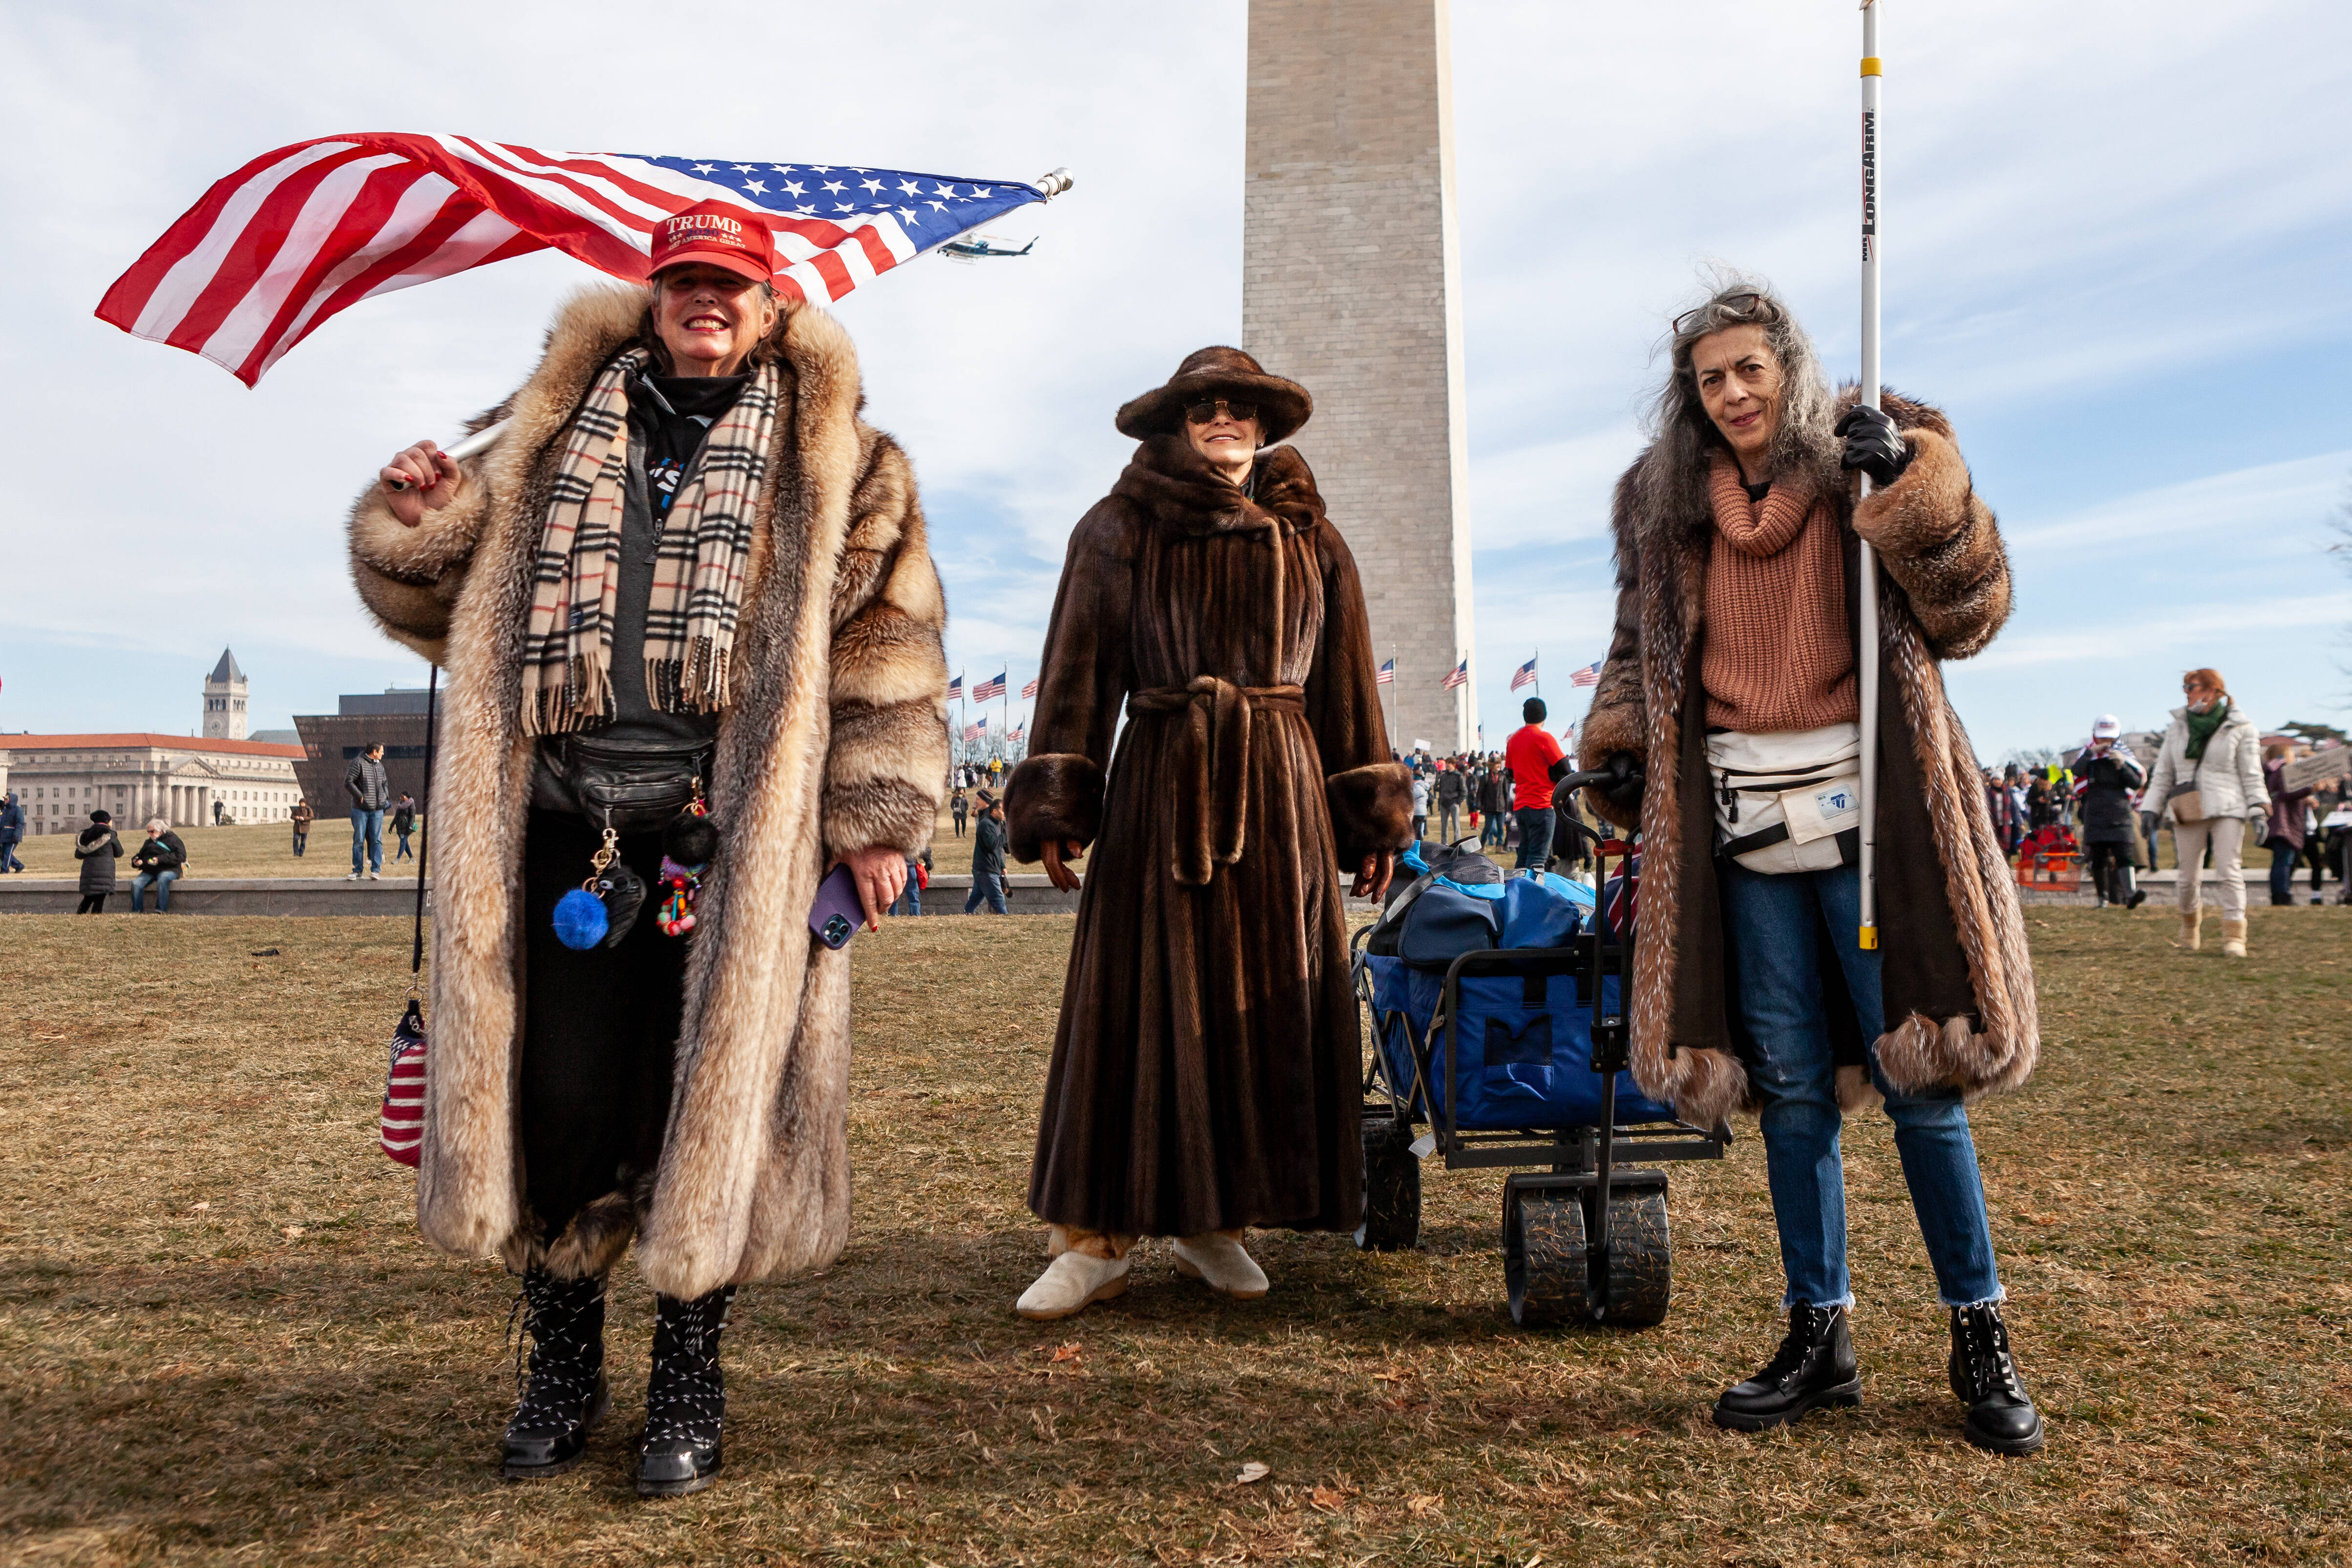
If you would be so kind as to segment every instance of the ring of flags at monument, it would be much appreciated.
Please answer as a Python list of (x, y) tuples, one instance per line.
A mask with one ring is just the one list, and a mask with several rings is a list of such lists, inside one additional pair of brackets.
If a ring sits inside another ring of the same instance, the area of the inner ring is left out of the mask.
[(1379, 666), (1374, 683), (1381, 685), (1392, 684), (1395, 679), (1395, 660), (1393, 658)]
[(1467, 684), (1469, 679), (1468, 661), (1465, 655), (1441, 682), (1442, 689), (1450, 690), (1458, 689)]
[(1536, 683), (1538, 658), (1532, 658), (1516, 669), (1510, 683), (1510, 689), (1516, 690), (1524, 686)]
[(985, 701), (1004, 697), (1007, 687), (1008, 670), (977, 684), (972, 690), (972, 699), (976, 701)]
[(1591, 687), (1597, 685), (1603, 661), (1597, 660), (1573, 672), (1570, 677), (1570, 685), (1578, 687)]

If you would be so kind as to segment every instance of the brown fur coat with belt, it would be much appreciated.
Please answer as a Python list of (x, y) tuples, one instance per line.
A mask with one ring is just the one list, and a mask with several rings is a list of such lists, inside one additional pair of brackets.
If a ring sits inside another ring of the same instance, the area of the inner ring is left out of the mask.
[[(1897, 482), (1856, 507), (1829, 437), (1811, 458), (1817, 485), (1837, 499), (1849, 636), (1858, 636), (1859, 537), (1878, 551), (1881, 604), (1877, 878), (1885, 1031), (1874, 1044), (1885, 1078), (1905, 1091), (1950, 1085), (1972, 1095), (2022, 1084), (2039, 1056), (2038, 1008), (2017, 893), (1989, 816), (1975, 753), (1945, 690), (1938, 661), (1980, 651), (2006, 620), (2011, 601), (2008, 563), (1992, 511), (1977, 497), (1947, 418), (1933, 407), (1890, 395), (1885, 405), (1915, 455)], [(1580, 766), (1592, 769), (1621, 750), (1643, 761), (1648, 781), (1638, 815), (1607, 813), (1643, 832), (1643, 861), (1631, 1015), (1634, 1076), (1645, 1093), (1671, 1101), (1685, 1120), (1709, 1126), (1754, 1100), (1726, 1010), (1729, 976), (1713, 848), (1715, 829), (1704, 743), (1706, 694), (1698, 686), (1712, 511), (1670, 498), (1705, 494), (1705, 485), (1662, 483), (1655, 446), (1618, 483), (1614, 512), (1619, 591), (1614, 634), (1580, 742)], [(1868, 1100), (1858, 1035), (1841, 1057), (1841, 1096), (1850, 1107)]]
[(856, 353), (844, 330), (820, 309), (790, 305), (754, 358), (777, 358), (783, 373), (773, 442), (758, 502), (730, 688), (708, 792), (721, 846), (699, 898), (662, 1162), (637, 1214), (590, 1211), (541, 1252), (525, 1211), (514, 1086), (520, 1026), (522, 845), (535, 741), (520, 728), (520, 668), (535, 550), (568, 425), (600, 369), (646, 331), (642, 292), (605, 287), (579, 293), (559, 310), (540, 364), (519, 392), (476, 422), (511, 421), (495, 447), (464, 464), (469, 483), (451, 506), (403, 528), (374, 484), (360, 496), (348, 522), (353, 572), (362, 597), (386, 631), (447, 671), (433, 786), (435, 911), (430, 1050), (418, 1194), (420, 1228), (440, 1247), (582, 1274), (601, 1271), (640, 1228), (639, 1266), (657, 1289), (677, 1297), (830, 1263), (845, 1243), (850, 1199), (845, 1105), (849, 1051), (849, 958), (814, 942), (804, 918), (830, 860), (867, 846), (919, 852), (929, 840), (948, 773), (942, 595), (908, 460), (893, 441), (857, 417), (863, 399)]
[(1116, 485), (1075, 529), (1045, 651), (1031, 755), (1012, 775), (1006, 800), (1013, 855), (1034, 861), (1048, 839), (1091, 845), (1029, 1189), (1032, 1211), (1055, 1225), (1113, 1234), (1182, 1236), (1249, 1226), (1352, 1230), (1361, 1202), (1360, 1048), (1339, 881), (1369, 856), (1409, 842), (1410, 779), (1389, 756), (1365, 607), (1351, 554), (1325, 513), (1306, 460), (1286, 446), (1259, 455), (1247, 498), (1176, 434), (1147, 439)]

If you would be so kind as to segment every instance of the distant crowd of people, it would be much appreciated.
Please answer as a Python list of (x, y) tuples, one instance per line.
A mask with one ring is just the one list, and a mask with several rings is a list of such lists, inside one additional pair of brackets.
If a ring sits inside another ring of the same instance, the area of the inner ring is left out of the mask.
[(2270, 851), (2269, 890), (2272, 906), (2293, 905), (2297, 870), (2309, 868), (2311, 904), (2322, 903), (2326, 877), (2336, 877), (2339, 904), (2352, 899), (2352, 780), (2341, 776), (2290, 789), (2287, 771), (2308, 753), (2294, 737), (2263, 737), (2255, 722), (2231, 698), (2220, 672), (2204, 667), (2183, 676), (2184, 701), (2146, 763), (2124, 743), (2118, 720), (2105, 714), (2095, 722), (2091, 742), (2068, 764), (1982, 770), (1987, 801), (2000, 842), (2012, 858), (2077, 855), (2100, 907), (2137, 908), (2146, 900), (2137, 874), (2159, 865), (2159, 833), (2171, 832), (2182, 946), (2200, 944), (2205, 870), (2218, 882), (2225, 954), (2243, 957), (2245, 940), (2244, 848), (2248, 838)]

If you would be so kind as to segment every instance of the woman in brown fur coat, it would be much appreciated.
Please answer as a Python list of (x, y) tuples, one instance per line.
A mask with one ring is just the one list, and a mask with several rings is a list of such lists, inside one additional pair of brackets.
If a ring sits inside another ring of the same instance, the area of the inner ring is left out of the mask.
[[(463, 1256), (499, 1252), (521, 1278), (533, 1345), (529, 1383), (504, 1440), (507, 1476), (546, 1476), (575, 1461), (605, 1403), (603, 1279), (633, 1239), (658, 1307), (637, 1484), (649, 1496), (699, 1489), (719, 1468), (723, 1400), (718, 1339), (737, 1284), (823, 1266), (840, 1253), (848, 1223), (849, 955), (814, 942), (805, 919), (829, 866), (852, 867), (870, 919), (889, 905), (935, 821), (948, 764), (942, 598), (906, 457), (865, 422), (856, 351), (832, 318), (772, 294), (766, 234), (737, 222), (693, 224), (698, 208), (657, 228), (649, 289), (586, 290), (562, 308), (530, 379), (481, 421), (507, 421), (497, 445), (460, 465), (425, 442), (398, 455), (352, 510), (349, 540), (360, 594), (388, 632), (448, 671), (434, 788), (435, 959), (417, 1214), (429, 1240)], [(706, 858), (690, 941), (657, 930), (652, 908), (582, 952), (557, 939), (551, 913), (603, 848), (651, 885), (688, 846)], [(674, 795), (615, 834), (580, 762), (592, 746)], [(678, 814), (694, 793), (707, 795), (708, 818)]]
[(1264, 1295), (1267, 1279), (1242, 1246), (1245, 1226), (1352, 1230), (1361, 1209), (1359, 1033), (1349, 982), (1339, 875), (1352, 872), (1358, 895), (1381, 889), (1409, 836), (1410, 778), (1389, 756), (1365, 608), (1352, 560), (1296, 449), (1280, 445), (1311, 413), (1308, 394), (1230, 347), (1192, 353), (1168, 384), (1120, 409), (1118, 428), (1143, 443), (1116, 485), (1075, 529), (1045, 647), (1030, 757), (1014, 771), (1006, 794), (1013, 855), (1074, 888), (1066, 863), (1092, 845), (1032, 1171), (1030, 1207), (1052, 1226), (1049, 1267), (1015, 1308), (1028, 1319), (1055, 1319), (1123, 1292), (1137, 1237), (1173, 1237), (1179, 1269), (1238, 1300)]
[[(2039, 1447), (2042, 1425), (2011, 1364), (1986, 1206), (1963, 1102), (2023, 1082), (2039, 1050), (2035, 996), (2015, 891), (1986, 808), (1976, 759), (1942, 686), (1938, 659), (1970, 656), (1990, 643), (2010, 611), (2009, 566), (1992, 513), (1975, 495), (1948, 421), (1930, 406), (1889, 396), (1889, 416), (1832, 398), (1808, 340), (1778, 299), (1741, 283), (1678, 318), (1653, 444), (1618, 483), (1614, 515), (1620, 585), (1615, 632), (1581, 739), (1581, 766), (1617, 772), (1603, 813), (1643, 834), (1643, 873), (1631, 1012), (1636, 1081), (1702, 1126), (1745, 1107), (1759, 1111), (1787, 1280), (1788, 1337), (1764, 1371), (1722, 1395), (1716, 1420), (1750, 1431), (1790, 1422), (1820, 1405), (1857, 1403), (1838, 1133), (1841, 1114), (1883, 1097), (1952, 1331), (1951, 1376), (1971, 1443), (2010, 1454)], [(1858, 541), (1877, 552), (1882, 613), (1876, 835), (1880, 947), (1858, 943)], [(1869, 473), (1874, 491), (1857, 506), (1845, 470)]]

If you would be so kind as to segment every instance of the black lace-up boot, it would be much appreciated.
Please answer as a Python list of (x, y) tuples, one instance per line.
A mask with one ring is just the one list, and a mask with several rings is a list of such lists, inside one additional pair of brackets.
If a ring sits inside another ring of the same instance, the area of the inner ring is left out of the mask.
[(1860, 1378), (1844, 1307), (1818, 1307), (1800, 1301), (1790, 1310), (1788, 1331), (1773, 1359), (1753, 1377), (1726, 1391), (1714, 1408), (1713, 1418), (1718, 1426), (1744, 1431), (1759, 1431), (1794, 1422), (1820, 1405), (1854, 1406), (1860, 1404)]
[(2011, 1456), (2035, 1453), (2044, 1445), (2043, 1424), (2016, 1371), (2004, 1322), (1995, 1303), (1952, 1310), (1948, 1373), (1953, 1393), (1969, 1407), (1963, 1432), (1968, 1441), (1979, 1447)]
[(509, 1479), (529, 1479), (561, 1473), (577, 1461), (593, 1428), (609, 1406), (609, 1391), (604, 1369), (604, 1280), (595, 1278), (563, 1281), (535, 1267), (525, 1274), (518, 1307), (531, 1343), (527, 1381), (517, 1372), (521, 1396), (503, 1438), (503, 1474)]
[(646, 1416), (637, 1481), (637, 1491), (644, 1497), (679, 1496), (709, 1488), (721, 1465), (720, 1439), (725, 1410), (724, 1384), (719, 1360), (720, 1337), (736, 1289), (730, 1285), (689, 1301), (657, 1296), (657, 1315), (646, 1401)]

